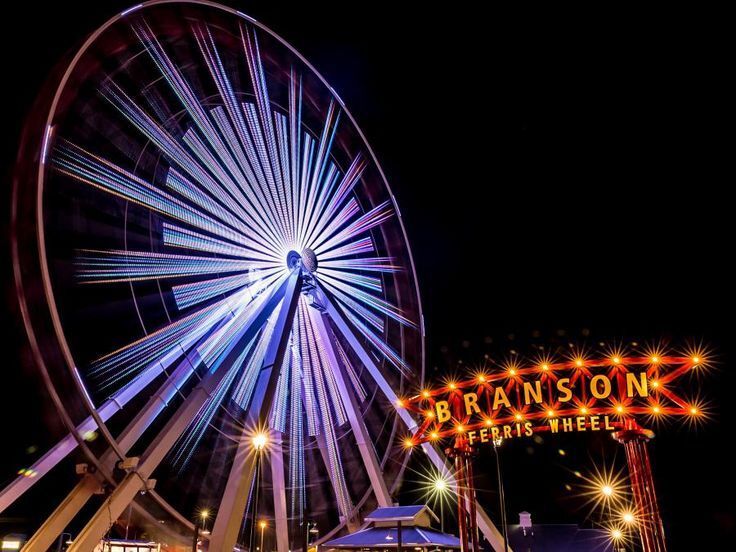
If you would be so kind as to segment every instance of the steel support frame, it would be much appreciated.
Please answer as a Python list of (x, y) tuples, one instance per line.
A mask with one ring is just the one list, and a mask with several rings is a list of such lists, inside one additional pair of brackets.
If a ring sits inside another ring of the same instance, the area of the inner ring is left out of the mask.
[[(103, 422), (107, 421), (115, 414), (119, 412), (146, 387), (163, 373), (188, 349), (195, 343), (196, 337), (186, 336), (180, 344), (170, 350), (167, 354), (151, 363), (132, 380), (99, 406), (98, 415)], [(0, 514), (28, 490), (47, 473), (77, 448), (78, 443), (73, 434), (68, 434), (30, 467), (37, 475), (33, 478), (19, 476), (3, 489), (0, 493)], [(91, 415), (77, 425), (75, 431), (78, 435), (83, 436), (89, 432), (95, 430), (99, 427)]]
[(614, 433), (614, 438), (624, 446), (628, 467), (633, 499), (636, 510), (637, 526), (643, 552), (666, 552), (666, 545), (663, 525), (656, 496), (652, 471), (647, 446), (648, 441), (654, 437), (654, 432), (641, 428), (634, 421), (629, 421), (624, 430)]
[[(378, 368), (371, 356), (354, 333), (342, 314), (333, 303), (328, 295), (322, 290), (325, 300), (326, 313), (330, 316), (338, 330), (348, 342), (385, 396), (393, 406), (397, 403), (398, 397)], [(476, 503), (476, 513), (478, 526), (480, 530), (496, 552), (503, 552), (505, 544), (503, 537), (482, 507)], [(436, 468), (454, 485), (454, 479), (445, 459), (432, 443), (423, 443), (422, 448)], [(417, 423), (405, 409), (397, 409), (397, 413), (409, 431), (414, 432), (418, 429)]]
[[(161, 412), (165, 409), (193, 373), (199, 361), (196, 346), (187, 354), (174, 371), (160, 387), (118, 437), (118, 447), (122, 452), (127, 453)], [(59, 505), (25, 545), (24, 552), (45, 552), (61, 532), (67, 526), (102, 483), (98, 480), (94, 486), (88, 480), (90, 476), (86, 476)], [(100, 463), (108, 473), (112, 472), (118, 459), (116, 452), (110, 449), (100, 458)], [(202, 342), (208, 337), (204, 336), (198, 343)], [(94, 481), (98, 478), (91, 476)]]
[(281, 433), (274, 430), (271, 431), (271, 442), (269, 452), (270, 459), (274, 506), (274, 527), (276, 535), (277, 552), (288, 552), (289, 548), (289, 537), (288, 518), (286, 502), (286, 491), (284, 467), (284, 462), (283, 441)]
[(290, 277), (284, 297), (284, 301), (276, 321), (273, 334), (277, 339), (272, 338), (265, 355), (247, 413), (244, 427), (210, 537), (210, 551), (230, 551), (235, 546), (245, 510), (258, 459), (252, 448), (249, 432), (258, 429), (267, 431), (268, 417), (277, 385), (279, 370), (282, 364), (300, 295), (303, 279), (301, 266), (297, 266)]
[(241, 351), (238, 345), (250, 342), (288, 291), (301, 276), (296, 272), (277, 288), (268, 299), (261, 303), (250, 316), (250, 321), (239, 331), (237, 339), (232, 340), (221, 356), (223, 360), (214, 372), (210, 371), (187, 397), (146, 450), (138, 467), (127, 474), (83, 529), (68, 550), (72, 552), (89, 552), (99, 543), (111, 525), (122, 513), (140, 491), (145, 491), (148, 479), (212, 393), (228, 372), (227, 367)]

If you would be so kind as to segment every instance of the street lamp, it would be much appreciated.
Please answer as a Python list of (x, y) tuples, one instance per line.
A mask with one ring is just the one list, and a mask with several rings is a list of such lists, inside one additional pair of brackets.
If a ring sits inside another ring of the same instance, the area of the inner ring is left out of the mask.
[(626, 537), (623, 530), (618, 527), (614, 527), (610, 529), (610, 538), (613, 545), (614, 550), (619, 551), (625, 551), (625, 545)]
[(206, 521), (209, 516), (209, 510), (205, 509), (199, 512), (201, 513), (195, 519), (194, 533), (193, 542), (193, 552), (197, 552), (199, 539), (200, 529), (204, 527)]
[(438, 475), (433, 482), (434, 491), (439, 495), (440, 509), (441, 532), (444, 533), (444, 517), (443, 506), (445, 495), (449, 490), (448, 482), (442, 475)]
[(268, 437), (267, 433), (263, 432), (257, 432), (253, 437), (251, 442), (254, 449), (259, 452), (263, 450), (268, 444)]
[(259, 523), (260, 531), (260, 551), (263, 552), (264, 531), (267, 526), (267, 522), (265, 520), (261, 520)]
[(508, 534), (505, 503), (505, 500), (501, 470), (499, 449), (503, 442), (503, 438), (498, 438), (493, 440), (493, 447), (496, 460), (498, 487), (502, 529), (504, 540), (504, 550), (508, 552)]

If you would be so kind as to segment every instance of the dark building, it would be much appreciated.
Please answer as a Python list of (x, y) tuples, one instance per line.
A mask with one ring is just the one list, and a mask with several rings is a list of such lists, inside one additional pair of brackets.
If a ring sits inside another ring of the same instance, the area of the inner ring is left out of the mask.
[(510, 545), (514, 552), (615, 552), (607, 531), (601, 529), (583, 528), (575, 524), (533, 524), (529, 512), (523, 512), (519, 514), (520, 519), (519, 524), (508, 527)]

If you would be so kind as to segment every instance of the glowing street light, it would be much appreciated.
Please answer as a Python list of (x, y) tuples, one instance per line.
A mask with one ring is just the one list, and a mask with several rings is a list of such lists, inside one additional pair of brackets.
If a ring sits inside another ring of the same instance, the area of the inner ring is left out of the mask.
[(203, 531), (205, 528), (205, 523), (209, 516), (209, 512), (206, 508), (200, 512), (201, 524)]
[(440, 475), (441, 476), (437, 476), (433, 482), (434, 492), (439, 496), (440, 502), (440, 510), (441, 532), (445, 533), (444, 532), (444, 519), (443, 504), (445, 496), (449, 491), (449, 487), (448, 483), (446, 479)]
[(635, 523), (636, 519), (635, 515), (632, 512), (628, 511), (624, 511), (621, 515), (622, 520), (627, 524), (631, 524)]
[(253, 437), (251, 442), (254, 449), (259, 452), (263, 450), (268, 444), (268, 437), (267, 433), (263, 432), (257, 432)]
[(609, 484), (605, 484), (601, 486), (600, 491), (602, 495), (608, 498), (612, 497), (615, 493), (615, 491), (613, 487)]
[(447, 481), (443, 478), (442, 477), (438, 477), (433, 483), (435, 490), (441, 493), (447, 490), (448, 486), (448, 485)]
[(508, 544), (508, 527), (506, 515), (506, 507), (501, 465), (499, 449), (503, 442), (503, 437), (498, 437), (493, 440), (493, 449), (496, 462), (498, 493), (501, 518), (501, 528), (504, 541), (504, 547), (507, 548)]
[(260, 531), (260, 551), (263, 552), (264, 531), (267, 526), (267, 522), (265, 520), (261, 520), (259, 523)]

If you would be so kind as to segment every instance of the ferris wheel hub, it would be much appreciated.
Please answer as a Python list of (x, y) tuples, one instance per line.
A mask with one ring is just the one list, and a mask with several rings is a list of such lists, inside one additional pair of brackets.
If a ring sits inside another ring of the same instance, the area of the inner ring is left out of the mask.
[(309, 248), (305, 248), (302, 252), (301, 257), (304, 267), (311, 272), (316, 272), (318, 265), (316, 254)]
[(316, 272), (318, 265), (316, 254), (310, 248), (305, 248), (301, 254), (293, 250), (289, 251), (286, 257), (286, 263), (289, 269), (295, 268), (300, 261), (302, 266), (311, 273)]

